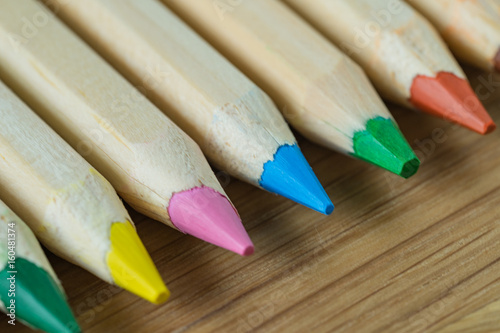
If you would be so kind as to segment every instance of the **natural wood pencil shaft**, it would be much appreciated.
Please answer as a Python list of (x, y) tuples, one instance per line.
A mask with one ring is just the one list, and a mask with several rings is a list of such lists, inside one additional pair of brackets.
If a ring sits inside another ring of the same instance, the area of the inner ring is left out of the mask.
[(490, 71), (497, 66), (497, 70), (500, 70), (500, 58), (495, 59), (500, 53), (500, 1), (496, 0), (463, 0), (459, 1), (451, 0), (408, 0), (406, 1), (423, 13), (437, 28), (457, 57), (466, 62), (477, 67)]
[[(49, 12), (44, 6), (33, 1), (22, 0), (2, 2), (0, 6), (0, 73), (31, 106), (76, 149), (110, 181), (122, 197), (137, 210), (172, 226), (167, 209), (169, 201), (174, 193), (204, 185), (224, 193), (198, 146), (139, 92), (135, 89)], [(32, 25), (36, 28), (36, 34), (26, 42), (17, 42), (11, 37), (21, 34)], [(43, 18), (43, 25), (36, 27), (37, 17)]]
[[(43, 269), (56, 281), (61, 289), (62, 291), (62, 288), (56, 275), (35, 236), (30, 229), (5, 203), (0, 200), (0, 271), (6, 267), (9, 261), (8, 257), (9, 245), (8, 247), (9, 234), (14, 235), (15, 247), (12, 257), (25, 259)], [(13, 231), (8, 232), (8, 228)]]
[(390, 100), (410, 107), (411, 88), (415, 79), (419, 75), (430, 77), (436, 77), (439, 72), (448, 72), (465, 79), (465, 75), (432, 25), (411, 7), (403, 2), (396, 2), (389, 0), (354, 0), (350, 1), (336, 0), (282, 0), (303, 15), (324, 34), (362, 66), (383, 96)]
[(264, 164), (272, 159), (278, 148), (285, 144), (294, 145), (296, 141), (283, 118), (269, 97), (157, 0), (136, 1), (130, 0), (97, 0), (85, 1), (46, 0), (47, 5), (57, 5), (57, 13), (128, 78), (197, 142), (212, 162), (220, 169), (258, 186)]
[(0, 82), (0, 117), (2, 124), (0, 131), (0, 184), (2, 200), (18, 213), (21, 218), (28, 223), (35, 234), (49, 249), (62, 257), (87, 269), (108, 282), (113, 282), (107, 263), (107, 255), (110, 247), (109, 232), (112, 223), (125, 223), (131, 219), (111, 185), (94, 169), (11, 92), (4, 84)]
[(257, 83), (275, 100), (289, 122), (311, 140), (346, 153), (353, 153), (352, 137), (356, 131), (362, 130), (367, 120), (377, 116), (391, 118), (389, 113), (360, 68), (311, 27), (282, 4), (276, 1), (258, 0), (241, 2), (234, 10), (226, 12), (210, 0), (194, 1), (181, 1), (163, 0), (167, 5), (179, 14)]
[(495, 124), (474, 93), (465, 75), (433, 26), (409, 5), (402, 1), (386, 0), (354, 0), (350, 1), (334, 0), (314, 0), (310, 1), (296, 0), (281, 0), (287, 3), (349, 54), (363, 67), (384, 97), (405, 106), (413, 107), (456, 123), (482, 134), (490, 133), (496, 128)]

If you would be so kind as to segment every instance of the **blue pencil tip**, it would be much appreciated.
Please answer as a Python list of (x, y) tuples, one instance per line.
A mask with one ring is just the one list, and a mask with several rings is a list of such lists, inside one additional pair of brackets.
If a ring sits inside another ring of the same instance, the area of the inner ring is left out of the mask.
[(279, 148), (276, 153), (273, 161), (267, 162), (264, 166), (264, 171), (261, 177), (260, 184), (266, 190), (286, 197), (314, 210), (327, 215), (331, 214), (334, 208), (332, 203), (301, 151), (298, 145), (284, 145)]

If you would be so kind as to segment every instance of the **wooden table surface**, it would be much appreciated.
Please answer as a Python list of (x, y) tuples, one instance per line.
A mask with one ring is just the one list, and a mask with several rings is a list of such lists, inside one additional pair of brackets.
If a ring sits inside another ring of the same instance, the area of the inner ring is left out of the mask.
[[(333, 215), (327, 217), (218, 173), (227, 192), (235, 204), (256, 247), (255, 256), (243, 258), (184, 235), (135, 213), (131, 213), (138, 226), (138, 230), (173, 295), (164, 306), (154, 306), (116, 287), (111, 287), (88, 273), (51, 255), (50, 260), (63, 283), (74, 311), (85, 332), (306, 332), (500, 332), (500, 129), (485, 138), (440, 120), (390, 106), (405, 134), (422, 159), (422, 168), (416, 176), (406, 181), (376, 168), (317, 146), (299, 138), (304, 152), (337, 207)], [(468, 69), (469, 76), (495, 120), (500, 124), (500, 76), (493, 77)], [(0, 332), (30, 332), (23, 325), (12, 327), (2, 318)]]

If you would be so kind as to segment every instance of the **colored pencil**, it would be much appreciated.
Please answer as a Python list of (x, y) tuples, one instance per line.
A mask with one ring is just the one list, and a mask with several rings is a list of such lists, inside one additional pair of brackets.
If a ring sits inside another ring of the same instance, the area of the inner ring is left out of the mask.
[(57, 277), (33, 233), (15, 213), (0, 200), (0, 308), (8, 314), (8, 319), (13, 325), (19, 319), (34, 328), (48, 332), (61, 333), (81, 332), (78, 324), (72, 313), (61, 285)]
[(374, 164), (407, 178), (415, 174), (419, 166), (419, 162), (387, 109), (363, 72), (357, 65), (282, 3), (275, 1), (256, 0), (240, 2), (233, 11), (226, 11), (226, 7), (208, 0), (197, 1), (195, 6), (191, 1), (170, 1), (163, 1), (267, 92), (278, 104), (286, 109), (285, 116), (295, 128), (310, 140)]
[(459, 59), (467, 63), (487, 71), (491, 71), (495, 69), (500, 72), (500, 1), (496, 0), (463, 0), (459, 1), (445, 0), (408, 0), (406, 1), (416, 8), (434, 24), (448, 44), (451, 49)]
[(352, 0), (348, 1), (336, 0), (283, 0), (307, 19), (355, 60), (366, 72), (383, 97), (399, 104), (418, 108), (431, 114), (457, 123), (481, 134), (489, 133), (495, 129), (495, 124), (473, 91), (464, 73), (432, 25), (405, 2), (400, 2), (395, 9), (391, 7), (394, 0)]
[(282, 116), (268, 96), (157, 0), (113, 0), (109, 1), (95, 0), (74, 2), (69, 6), (64, 6), (64, 0), (50, 0), (60, 9), (56, 12), (71, 27), (134, 84), (141, 87), (155, 104), (199, 144), (205, 154), (215, 166), (244, 181), (289, 198), (328, 215), (334, 209), (332, 204), (301, 152), (294, 137)]
[[(72, 32), (43, 5), (33, 0), (6, 1), (0, 4), (0, 26), (1, 42), (0, 58), (4, 66), (3, 76), (22, 98), (31, 102), (32, 108), (68, 142), (106, 177), (125, 201), (138, 211), (183, 232), (243, 255), (252, 254), (254, 248), (235, 209), (222, 188), (197, 144)], [(29, 42), (7, 47), (9, 36), (18, 32), (24, 18), (36, 17), (40, 12), (46, 17), (45, 24)]]
[(38, 238), (48, 249), (69, 261), (82, 267), (109, 283), (113, 283), (154, 303), (161, 303), (167, 300), (169, 294), (144, 246), (137, 235), (128, 213), (111, 185), (4, 85), (0, 83), (0, 118), (3, 122), (0, 131), (0, 198), (15, 211), (31, 228)]

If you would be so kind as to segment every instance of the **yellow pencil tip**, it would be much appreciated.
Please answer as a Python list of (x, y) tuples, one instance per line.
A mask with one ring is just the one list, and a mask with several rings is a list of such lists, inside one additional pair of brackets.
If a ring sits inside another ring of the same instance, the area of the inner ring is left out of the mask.
[(121, 287), (155, 304), (161, 304), (168, 300), (170, 293), (161, 278), (159, 273), (141, 241), (138, 236), (135, 229), (129, 221), (124, 223), (114, 223), (111, 228), (111, 249), (108, 255), (107, 261), (113, 278), (116, 284)]

